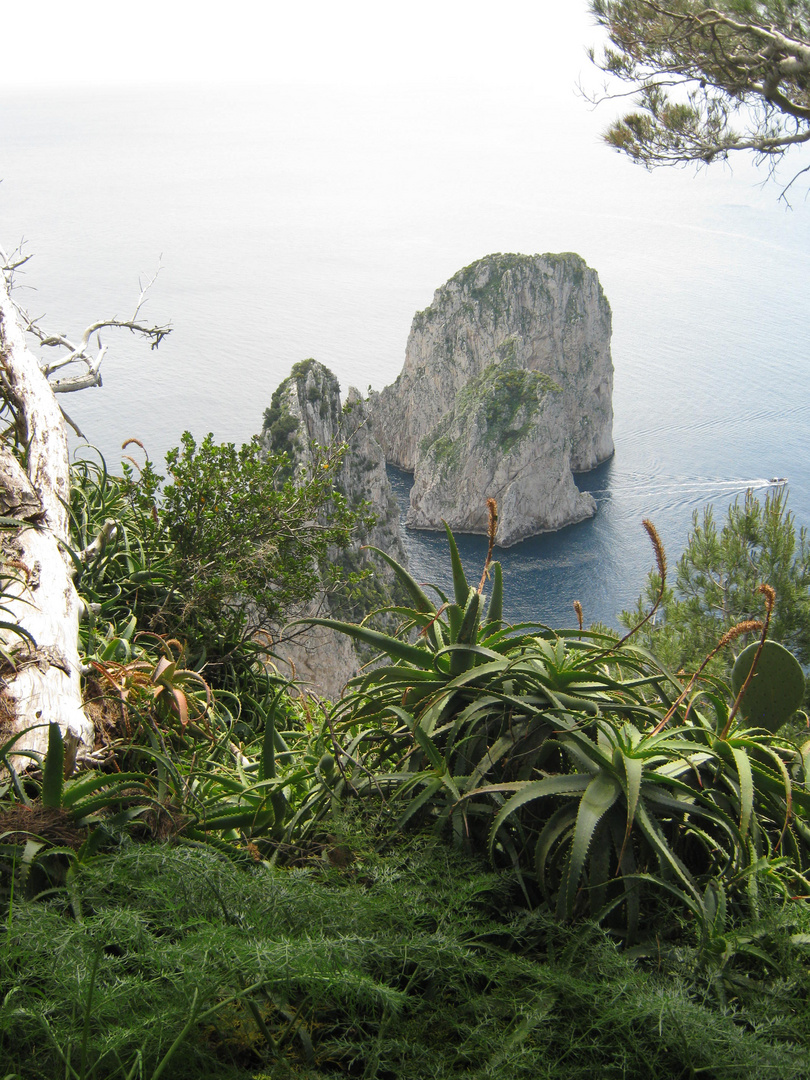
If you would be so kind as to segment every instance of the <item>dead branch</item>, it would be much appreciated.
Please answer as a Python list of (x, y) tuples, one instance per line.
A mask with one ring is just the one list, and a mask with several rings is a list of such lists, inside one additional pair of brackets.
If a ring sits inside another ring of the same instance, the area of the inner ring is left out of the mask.
[[(97, 321), (87, 326), (77, 344), (64, 333), (52, 333), (41, 325), (41, 317), (31, 317), (11, 293), (15, 285), (14, 272), (31, 258), (22, 254), (22, 244), (9, 256), (0, 247), (0, 271), (4, 276), (12, 304), (23, 329), (37, 339), (42, 347), (64, 350), (62, 354), (53, 361), (39, 364), (54, 394), (70, 393), (91, 387), (102, 387), (101, 365), (109, 347), (101, 341), (100, 331), (107, 329), (126, 329), (149, 340), (153, 350), (171, 333), (171, 325), (149, 325), (139, 319), (149, 293), (162, 269), (161, 265), (145, 283), (139, 280), (139, 294), (132, 317), (125, 319), (114, 317)], [(51, 380), (54, 373), (72, 365), (81, 365), (84, 370), (64, 378)], [(96, 348), (91, 350), (90, 341), (96, 335)], [(67, 420), (75, 428), (73, 421)]]

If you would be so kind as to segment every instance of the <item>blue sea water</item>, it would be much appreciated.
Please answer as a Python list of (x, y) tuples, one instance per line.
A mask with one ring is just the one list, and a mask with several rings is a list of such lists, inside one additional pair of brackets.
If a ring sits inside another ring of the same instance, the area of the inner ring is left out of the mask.
[[(731, 170), (645, 172), (605, 148), (597, 137), (609, 117), (592, 113), (573, 93), (539, 83), (535, 93), (488, 87), (187, 87), (0, 94), (0, 243), (10, 249), (24, 236), (31, 254), (19, 297), (49, 328), (76, 336), (99, 315), (127, 317), (142, 281), (162, 265), (145, 313), (152, 322), (172, 321), (173, 332), (156, 353), (128, 335), (110, 336), (102, 389), (84, 392), (63, 404), (115, 467), (124, 437), (137, 436), (158, 460), (185, 430), (238, 442), (258, 431), (273, 389), (296, 361), (312, 355), (334, 370), (344, 389), (386, 386), (401, 369), (411, 317), (456, 270), (491, 251), (577, 251), (597, 270), (613, 311), (615, 457), (577, 482), (596, 496), (599, 513), (590, 521), (503, 551), (509, 617), (571, 625), (573, 600), (582, 601), (586, 620), (615, 623), (618, 611), (634, 604), (653, 559), (641, 518), (655, 521), (673, 563), (684, 545), (694, 512), (713, 502), (720, 511), (751, 487), (764, 496), (772, 476), (787, 476), (796, 522), (810, 525), (810, 311), (810, 209), (800, 179), (791, 191), (793, 210), (778, 201), (779, 188), (743, 161)], [(446, 546), (440, 534), (408, 533), (407, 545), (413, 569), (422, 580), (447, 581)], [(464, 538), (462, 552), (476, 578), (486, 549), (481, 538)]]

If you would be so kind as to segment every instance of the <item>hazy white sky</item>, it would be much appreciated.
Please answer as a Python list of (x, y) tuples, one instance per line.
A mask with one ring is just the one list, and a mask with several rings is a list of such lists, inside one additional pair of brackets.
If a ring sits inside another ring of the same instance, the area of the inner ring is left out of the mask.
[(596, 38), (586, 0), (411, 0), (407, 4), (373, 0), (235, 0), (210, 4), (180, 0), (141, 0), (134, 6), (103, 0), (28, 0), (4, 6), (0, 85), (25, 87), (67, 84), (266, 81), (341, 82), (465, 81), (533, 84), (558, 75), (569, 79), (572, 66), (586, 69), (585, 46)]

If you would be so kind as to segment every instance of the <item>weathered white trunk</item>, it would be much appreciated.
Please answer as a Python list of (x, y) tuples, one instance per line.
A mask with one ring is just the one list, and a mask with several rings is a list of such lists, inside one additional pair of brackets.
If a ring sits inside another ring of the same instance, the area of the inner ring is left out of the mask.
[(48, 723), (56, 721), (71, 743), (93, 750), (94, 726), (84, 711), (81, 692), (78, 635), (80, 603), (72, 578), (72, 561), (63, 546), (68, 537), (69, 461), (64, 419), (53, 392), (26, 342), (4, 283), (0, 275), (0, 376), (3, 392), (17, 416), (19, 444), (27, 447), (26, 469), (6, 445), (0, 445), (0, 513), (20, 521), (20, 528), (0, 528), (3, 579), (0, 619), (18, 624), (32, 636), (34, 643), (8, 630), (0, 630), (0, 637), (6, 649), (14, 653), (16, 671), (3, 663), (1, 688), (3, 708), (0, 714), (0, 741), (26, 728), (35, 727), (14, 746), (44, 754), (47, 747)]

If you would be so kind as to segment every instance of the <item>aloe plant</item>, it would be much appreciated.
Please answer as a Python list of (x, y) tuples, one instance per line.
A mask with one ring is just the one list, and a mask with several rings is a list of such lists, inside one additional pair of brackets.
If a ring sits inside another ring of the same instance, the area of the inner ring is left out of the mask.
[(131, 803), (137, 792), (145, 793), (149, 789), (142, 772), (122, 773), (86, 772), (74, 778), (64, 779), (65, 750), (63, 737), (58, 724), (50, 723), (49, 728), (48, 750), (42, 768), (41, 803), (46, 808), (62, 810), (78, 823), (90, 825), (102, 820), (103, 814), (112, 807), (119, 807), (123, 797)]
[[(451, 531), (447, 529), (455, 595), (452, 602), (438, 590), (436, 605), (404, 569), (382, 553), (408, 591), (413, 607), (396, 609), (406, 621), (406, 631), (398, 638), (334, 620), (316, 620), (377, 648), (390, 662), (355, 679), (333, 711), (334, 725), (351, 739), (347, 783), (361, 794), (384, 796), (396, 830), (417, 822), (452, 831), (458, 842), (488, 851), (495, 864), (519, 868), (526, 891), (536, 890), (567, 919), (584, 912), (604, 918), (621, 908), (628, 933), (637, 933), (652, 889), (705, 914), (707, 885), (715, 881), (737, 902), (746, 898), (755, 868), (785, 850), (792, 856), (787, 872), (803, 883), (810, 850), (810, 796), (806, 787), (809, 754), (766, 732), (733, 727), (732, 695), (713, 682), (676, 678), (631, 640), (593, 631), (556, 631), (537, 625), (503, 625), (503, 583), (498, 564), (487, 565), (479, 589), (469, 587)], [(482, 594), (488, 572), (492, 585), (488, 611)], [(658, 541), (655, 559), (664, 564)]]
[[(109, 843), (113, 834), (141, 816), (155, 804), (149, 779), (143, 772), (89, 772), (66, 779), (66, 748), (59, 725), (52, 722), (49, 726), (47, 751), (41, 763), (41, 777), (38, 788), (34, 776), (17, 777), (10, 759), (16, 741), (26, 733), (20, 733), (0, 747), (0, 757), (14, 782), (2, 793), (6, 796), (0, 804), (0, 855), (11, 868), (10, 887), (12, 895), (44, 896), (70, 885), (75, 868), (93, 858), (104, 844)], [(75, 908), (77, 919), (82, 914)]]
[(188, 795), (185, 809), (194, 816), (184, 831), (185, 836), (200, 838), (200, 834), (219, 833), (238, 841), (278, 840), (283, 835), (289, 814), (289, 803), (286, 792), (298, 785), (310, 773), (305, 765), (300, 765), (281, 776), (277, 775), (275, 764), (275, 731), (272, 724), (266, 727), (263, 738), (257, 744), (259, 756), (251, 759), (226, 736), (216, 744), (202, 762), (187, 779)]

